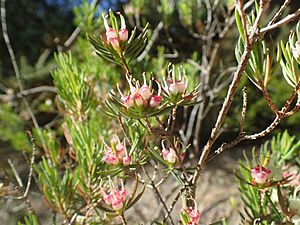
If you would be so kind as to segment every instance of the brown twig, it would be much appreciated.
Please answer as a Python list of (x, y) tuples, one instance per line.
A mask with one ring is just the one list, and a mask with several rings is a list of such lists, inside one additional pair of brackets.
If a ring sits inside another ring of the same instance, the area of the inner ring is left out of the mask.
[[(27, 131), (28, 134), (30, 138), (32, 145), (32, 153), (31, 157), (30, 166), (27, 183), (26, 187), (23, 194), (22, 195), (17, 197), (15, 196), (6, 196), (6, 198), (8, 198), (20, 200), (27, 198), (31, 184), (32, 179), (33, 175), (33, 170), (36, 153), (37, 150), (36, 147), (34, 139), (31, 133), (32, 132)], [(13, 163), (11, 159), (8, 159), (8, 162), (13, 172), (19, 186), (19, 187), (23, 189), (24, 187), (24, 185)]]
[(253, 26), (250, 34), (249, 39), (250, 44), (248, 48), (245, 48), (240, 60), (240, 62), (235, 73), (222, 106), (213, 129), (212, 129), (210, 137), (207, 142), (203, 150), (199, 160), (195, 169), (194, 175), (190, 178), (192, 179), (193, 190), (195, 190), (197, 180), (204, 166), (210, 151), (213, 145), (217, 138), (221, 128), (227, 115), (227, 113), (231, 105), (237, 88), (248, 61), (250, 57), (251, 52), (257, 40), (258, 34), (257, 30), (258, 30), (259, 23), (262, 18), (264, 12), (266, 8), (264, 1), (261, 0), (259, 9), (257, 15), (256, 19)]
[(244, 9), (244, 1), (242, 0), (238, 0), (237, 9), (239, 13), (242, 20), (243, 29), (244, 31), (244, 35), (246, 46), (247, 47), (249, 47), (250, 46), (249, 37), (247, 26), (247, 22), (246, 15)]
[(278, 110), (271, 99), (268, 93), (268, 91), (265, 85), (264, 86), (261, 80), (260, 81), (259, 79), (258, 84), (261, 89), (263, 93), (263, 95), (268, 104), (270, 109), (277, 115), (279, 112)]
[[(10, 39), (7, 31), (6, 14), (5, 4), (5, 0), (1, 0), (1, 16), (2, 32), (6, 46), (8, 50), (10, 57), (11, 63), (12, 63), (17, 82), (20, 92), (24, 92), (24, 87), (22, 83), (20, 71), (18, 66), (14, 52), (10, 43)], [(27, 111), (34, 125), (37, 130), (37, 132), (44, 148), (45, 150), (46, 148), (46, 143), (42, 133), (40, 127), (27, 99), (23, 96), (22, 97), (23, 101), (25, 105)]]
[[(157, 188), (153, 180), (154, 179), (151, 179), (148, 173), (145, 169), (146, 168), (142, 167), (144, 172), (148, 178), (150, 182), (150, 184), (153, 189), (159, 200), (162, 204), (166, 212), (168, 212), (168, 209), (166, 204)], [(171, 223), (173, 224), (171, 225), (175, 225), (173, 220), (171, 216), (169, 216), (171, 215), (167, 213)]]

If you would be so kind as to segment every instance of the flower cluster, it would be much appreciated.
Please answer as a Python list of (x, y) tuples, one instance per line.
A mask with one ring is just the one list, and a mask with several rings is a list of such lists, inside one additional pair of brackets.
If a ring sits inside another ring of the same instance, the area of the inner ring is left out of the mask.
[(185, 224), (190, 225), (198, 225), (200, 222), (200, 214), (199, 210), (195, 209), (197, 208), (187, 207), (189, 208), (183, 208), (179, 211), (181, 211), (181, 215), (183, 222), (185, 222), (186, 218), (188, 219), (188, 223), (184, 223)]
[(129, 156), (124, 143), (121, 143), (118, 137), (116, 136), (115, 138), (111, 140), (111, 146), (107, 146), (105, 153), (102, 159), (105, 163), (112, 165), (122, 164), (125, 166), (126, 166), (130, 165), (131, 161), (131, 157)]
[(270, 178), (271, 174), (271, 170), (268, 169), (260, 165), (257, 165), (257, 166), (251, 169), (251, 175), (254, 183), (257, 184), (262, 184), (266, 183), (269, 178)]
[(176, 98), (180, 97), (181, 99), (185, 95), (188, 83), (187, 78), (187, 77), (180, 72), (178, 78), (176, 78), (175, 73), (175, 67), (173, 66), (171, 70), (170, 68), (170, 73), (168, 78), (166, 79), (168, 80), (164, 80), (164, 85), (163, 87), (165, 94), (172, 98)]
[(127, 80), (130, 86), (130, 95), (124, 95), (120, 92), (122, 96), (121, 100), (122, 100), (123, 104), (128, 108), (133, 108), (139, 111), (141, 111), (146, 108), (155, 108), (159, 106), (162, 100), (162, 96), (160, 96), (160, 85), (158, 84), (159, 88), (157, 94), (153, 94), (154, 92), (152, 88), (152, 82), (148, 85), (146, 81), (145, 75), (143, 73), (144, 83), (140, 88), (138, 82), (135, 87), (134, 85), (133, 87), (131, 80)]
[(126, 190), (120, 189), (112, 189), (109, 194), (105, 193), (105, 195), (103, 197), (104, 202), (108, 205), (112, 207), (114, 210), (118, 211), (122, 209), (124, 205), (126, 198)]
[(126, 28), (126, 26), (124, 18), (120, 13), (121, 24), (121, 28), (118, 30), (117, 30), (113, 28), (108, 25), (107, 17), (103, 17), (106, 31), (106, 36), (107, 42), (111, 44), (115, 50), (120, 50), (120, 42), (126, 42), (128, 39), (128, 31)]
[(164, 141), (162, 141), (162, 155), (164, 160), (170, 164), (174, 165), (178, 160), (178, 157), (180, 161), (184, 161), (183, 160), (185, 156), (185, 153), (183, 152), (176, 152), (172, 147), (166, 148), (165, 144), (164, 146)]

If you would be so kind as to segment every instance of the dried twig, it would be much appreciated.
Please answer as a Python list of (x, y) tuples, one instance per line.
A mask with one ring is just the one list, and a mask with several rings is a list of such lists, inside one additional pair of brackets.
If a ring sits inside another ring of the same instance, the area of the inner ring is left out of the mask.
[[(18, 65), (16, 61), (15, 55), (11, 45), (10, 43), (10, 39), (7, 31), (6, 14), (5, 4), (5, 0), (1, 0), (1, 16), (2, 32), (6, 46), (8, 50), (13, 67), (17, 82), (20, 92), (21, 94), (24, 90), (24, 88), (22, 83), (21, 76)], [(29, 103), (26, 98), (22, 96), (23, 101), (25, 105), (27, 111), (30, 116), (32, 121), (34, 125), (37, 130), (38, 134), (44, 148), (45, 150), (46, 148), (46, 143), (36, 118), (31, 108)]]

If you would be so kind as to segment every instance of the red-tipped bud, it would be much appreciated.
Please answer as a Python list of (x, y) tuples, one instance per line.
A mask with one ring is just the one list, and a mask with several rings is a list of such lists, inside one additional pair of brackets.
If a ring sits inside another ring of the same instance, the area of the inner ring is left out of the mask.
[(108, 38), (108, 42), (113, 46), (113, 48), (117, 50), (120, 49), (119, 41), (118, 38), (110, 38), (109, 40)]
[(123, 161), (123, 165), (126, 166), (130, 165), (131, 161), (131, 157), (129, 156), (124, 156), (122, 160)]
[(186, 88), (186, 82), (183, 80), (176, 82), (176, 86), (178, 91), (178, 93), (181, 93), (185, 92)]
[(144, 102), (144, 101), (141, 95), (137, 93), (135, 94), (134, 94), (133, 98), (135, 103), (138, 107), (143, 106)]
[(263, 167), (259, 165), (251, 169), (251, 175), (255, 183), (260, 184), (262, 184), (266, 182), (269, 178), (271, 174), (271, 171), (270, 170)]
[(123, 208), (123, 201), (118, 199), (113, 199), (112, 204), (111, 204), (113, 209), (117, 211)]
[(125, 28), (121, 28), (119, 31), (119, 36), (120, 40), (124, 42), (128, 40), (128, 30)]
[(169, 92), (174, 95), (176, 95), (178, 92), (178, 90), (175, 82), (173, 82), (169, 84)]
[(108, 41), (111, 39), (117, 39), (118, 37), (115, 29), (111, 28), (108, 28), (106, 32), (106, 37)]
[(117, 156), (120, 158), (124, 157), (126, 154), (125, 146), (121, 143), (117, 144), (116, 148), (117, 152)]
[(110, 152), (107, 153), (103, 156), (102, 161), (103, 161), (108, 164), (115, 165), (119, 163), (119, 161), (118, 157)]
[(146, 100), (150, 99), (151, 95), (151, 91), (148, 85), (143, 85), (140, 89), (140, 93), (143, 99)]
[(150, 99), (150, 104), (149, 102), (150, 107), (154, 108), (158, 106), (159, 106), (160, 102), (161, 104), (162, 97), (158, 95), (153, 95)]
[(178, 95), (176, 94), (185, 92), (186, 88), (186, 82), (183, 80), (179, 80), (181, 81), (177, 81), (173, 82), (175, 81), (170, 82), (169, 87), (169, 92), (174, 95)]
[(169, 149), (164, 148), (162, 151), (162, 153), (164, 160), (165, 160), (171, 164), (174, 164), (176, 162), (177, 158), (176, 152), (175, 152), (173, 148), (169, 148)]
[(133, 107), (133, 100), (131, 96), (123, 96), (122, 99), (121, 99), (124, 105), (129, 108)]
[(114, 197), (110, 194), (105, 194), (103, 198), (104, 202), (108, 205), (111, 205), (113, 198)]

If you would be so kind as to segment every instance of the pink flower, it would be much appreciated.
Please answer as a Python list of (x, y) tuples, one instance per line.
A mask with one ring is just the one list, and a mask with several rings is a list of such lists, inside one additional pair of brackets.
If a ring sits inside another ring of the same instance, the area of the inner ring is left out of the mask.
[(105, 154), (102, 159), (105, 163), (113, 165), (115, 165), (119, 163), (119, 160), (117, 156), (112, 153), (105, 153)]
[(126, 166), (130, 165), (131, 161), (131, 157), (129, 156), (124, 156), (122, 160), (123, 161), (123, 165)]
[(200, 212), (196, 209), (190, 209), (190, 211), (188, 212), (190, 219), (192, 223), (197, 224), (200, 222)]
[(119, 36), (121, 41), (125, 41), (124, 42), (128, 40), (128, 30), (125, 28), (121, 28), (119, 31)]
[(170, 149), (163, 148), (162, 153), (164, 160), (165, 160), (170, 163), (173, 164), (176, 162), (177, 158), (176, 152), (175, 152), (173, 148), (168, 148)]
[(106, 31), (106, 36), (107, 40), (118, 38), (117, 34), (115, 29), (109, 27)]
[(178, 93), (183, 93), (186, 89), (186, 82), (183, 80), (179, 81), (176, 82), (176, 88), (177, 86)]
[(111, 205), (113, 209), (117, 211), (123, 208), (123, 204), (122, 200), (117, 199), (113, 199)]
[(162, 99), (162, 97), (158, 95), (153, 95), (152, 97), (151, 95), (149, 106), (150, 104), (150, 107), (154, 108), (158, 106), (160, 103)]
[(124, 105), (129, 108), (133, 107), (133, 100), (131, 96), (123, 96), (121, 99)]
[(257, 166), (251, 169), (251, 175), (253, 179), (254, 182), (258, 184), (264, 184), (269, 178), (271, 174), (271, 170), (265, 168), (259, 165), (257, 165)]
[(191, 207), (187, 208), (181, 208), (181, 210), (180, 210), (182, 214), (185, 214), (186, 213), (189, 218), (189, 222), (188, 225), (198, 225), (200, 221), (200, 214), (199, 210), (195, 209)]
[(124, 203), (126, 199), (126, 190), (124, 190), (114, 189), (110, 191), (110, 194), (105, 194), (103, 198), (104, 202), (108, 205), (112, 207), (113, 209), (117, 211), (123, 208)]
[(137, 94), (134, 94), (133, 98), (135, 102), (135, 104), (139, 107), (144, 105), (144, 102), (142, 97), (139, 93), (135, 93)]
[(111, 205), (113, 199), (113, 195), (109, 194), (105, 194), (103, 198), (104, 202), (108, 205)]
[(174, 95), (177, 95), (179, 93), (183, 93), (186, 89), (187, 84), (186, 83), (184, 80), (179, 80), (181, 81), (170, 81), (169, 86), (168, 88), (170, 93)]
[(178, 91), (177, 87), (175, 82), (171, 82), (169, 85), (169, 90), (171, 94), (176, 95), (177, 95)]
[(143, 85), (140, 89), (140, 94), (143, 99), (146, 100), (150, 99), (151, 95), (151, 91), (148, 85)]
[(120, 144), (117, 144), (116, 148), (117, 152), (117, 156), (120, 158), (124, 157), (126, 155), (126, 151), (125, 147), (122, 143), (118, 143)]
[(122, 190), (117, 189), (113, 189), (111, 192), (111, 193), (115, 199), (118, 199), (123, 201), (124, 199), (125, 201), (126, 196), (126, 192), (127, 194), (126, 190), (120, 189)]
[(119, 41), (118, 38), (109, 38), (108, 41), (113, 47), (113, 48), (117, 50), (120, 49)]

